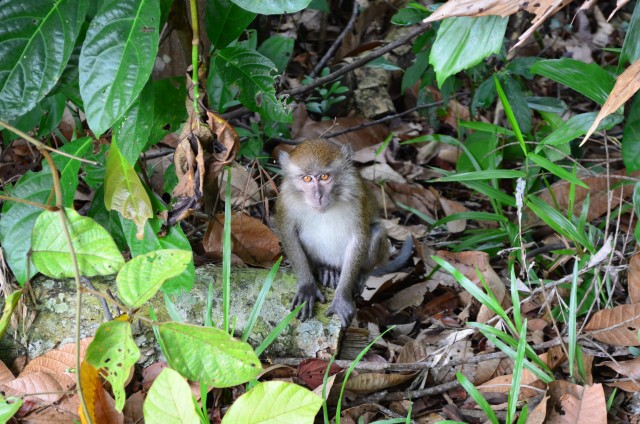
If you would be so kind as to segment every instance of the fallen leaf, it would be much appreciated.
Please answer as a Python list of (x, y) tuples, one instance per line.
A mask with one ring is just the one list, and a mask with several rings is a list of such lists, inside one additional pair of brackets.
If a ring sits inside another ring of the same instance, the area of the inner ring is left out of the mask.
[(623, 304), (610, 309), (604, 309), (597, 312), (593, 315), (585, 327), (585, 331), (592, 337), (601, 342), (616, 346), (639, 346), (638, 333), (640, 329), (640, 304)]
[(628, 270), (628, 288), (629, 296), (631, 303), (640, 303), (640, 252), (631, 257), (629, 261)]

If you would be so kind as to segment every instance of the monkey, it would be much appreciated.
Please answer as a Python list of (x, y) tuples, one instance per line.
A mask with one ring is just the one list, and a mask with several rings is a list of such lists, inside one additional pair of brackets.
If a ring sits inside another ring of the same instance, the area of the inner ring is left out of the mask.
[[(279, 157), (283, 178), (276, 204), (275, 226), (298, 281), (297, 289), (290, 310), (305, 302), (297, 317), (303, 321), (312, 316), (314, 303), (326, 301), (317, 283), (335, 289), (335, 296), (325, 315), (337, 315), (344, 329), (350, 324), (355, 314), (355, 298), (361, 293), (367, 278), (376, 267), (388, 260), (390, 245), (385, 229), (379, 220), (377, 204), (351, 160), (351, 148), (347, 145), (338, 145), (324, 139), (310, 139), (301, 143), (290, 153), (282, 152)], [(411, 256), (412, 244), (407, 253)]]

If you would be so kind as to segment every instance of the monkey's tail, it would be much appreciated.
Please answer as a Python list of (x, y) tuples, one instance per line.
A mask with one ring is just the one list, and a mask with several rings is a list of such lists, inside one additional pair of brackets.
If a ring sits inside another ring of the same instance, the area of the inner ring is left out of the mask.
[(399, 252), (394, 259), (380, 266), (373, 270), (371, 274), (373, 276), (382, 276), (382, 275), (395, 272), (403, 268), (412, 257), (414, 245), (412, 236), (408, 236), (405, 240)]

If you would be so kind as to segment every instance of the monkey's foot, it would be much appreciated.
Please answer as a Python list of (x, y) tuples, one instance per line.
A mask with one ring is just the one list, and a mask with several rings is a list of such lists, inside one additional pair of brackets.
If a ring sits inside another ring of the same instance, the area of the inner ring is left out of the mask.
[(340, 276), (340, 271), (339, 269), (327, 266), (326, 267), (322, 267), (318, 270), (318, 274), (320, 282), (324, 287), (329, 287), (334, 289), (337, 287)]
[(348, 327), (355, 315), (356, 310), (355, 303), (352, 299), (348, 299), (344, 296), (337, 293), (335, 297), (325, 314), (327, 316), (334, 314), (339, 317), (341, 322), (341, 326), (344, 328)]
[(325, 302), (324, 296), (316, 285), (315, 283), (306, 285), (300, 286), (292, 302), (290, 310), (294, 310), (299, 305), (304, 303), (303, 308), (298, 312), (297, 318), (304, 321), (313, 316), (313, 308), (315, 301)]

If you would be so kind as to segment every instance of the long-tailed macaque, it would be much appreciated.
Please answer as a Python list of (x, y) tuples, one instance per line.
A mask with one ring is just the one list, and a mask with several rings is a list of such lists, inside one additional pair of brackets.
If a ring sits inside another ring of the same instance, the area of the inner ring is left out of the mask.
[(301, 321), (311, 317), (315, 301), (325, 301), (317, 283), (334, 288), (335, 292), (334, 300), (327, 311), (327, 315), (336, 314), (345, 328), (351, 323), (356, 311), (354, 298), (361, 293), (366, 279), (373, 269), (387, 260), (390, 246), (385, 229), (379, 221), (376, 200), (366, 187), (356, 168), (351, 164), (351, 147), (338, 145), (323, 139), (310, 139), (300, 144), (289, 154), (283, 152), (280, 156), (283, 178), (277, 203), (276, 225), (285, 251), (298, 279), (298, 287), (291, 308), (306, 302), (299, 314)]

